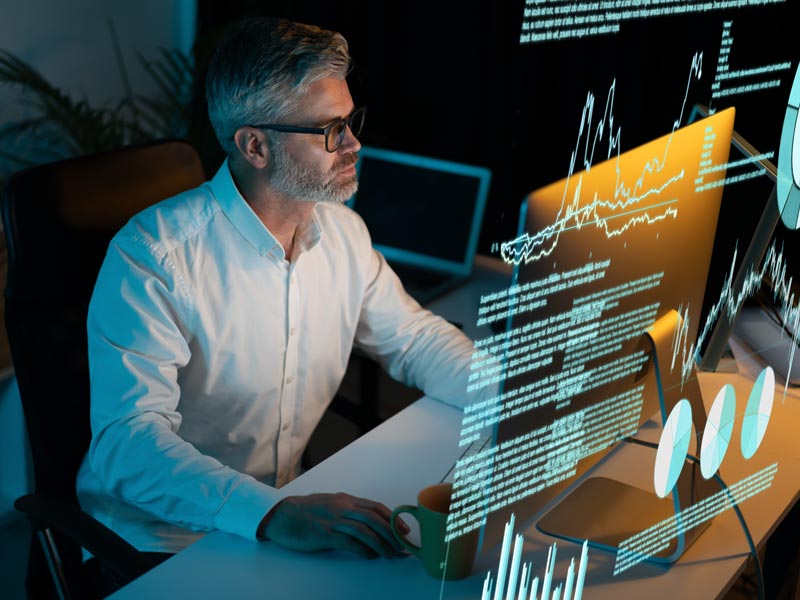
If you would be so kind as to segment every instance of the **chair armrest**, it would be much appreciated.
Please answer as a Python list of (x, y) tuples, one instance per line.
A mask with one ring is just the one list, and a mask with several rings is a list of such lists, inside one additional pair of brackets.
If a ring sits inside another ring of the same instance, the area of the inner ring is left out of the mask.
[(133, 580), (153, 568), (157, 563), (139, 551), (111, 530), (73, 504), (69, 502), (42, 494), (29, 494), (19, 498), (13, 503), (16, 509), (26, 514), (30, 520), (34, 531), (39, 532), (49, 527), (59, 531), (101, 560), (115, 573), (129, 581)]

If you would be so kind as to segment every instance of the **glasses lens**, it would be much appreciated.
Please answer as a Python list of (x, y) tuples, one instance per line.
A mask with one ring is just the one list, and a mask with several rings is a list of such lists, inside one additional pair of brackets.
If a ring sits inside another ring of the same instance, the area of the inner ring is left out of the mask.
[(328, 131), (328, 135), (326, 137), (326, 149), (328, 152), (332, 152), (336, 151), (344, 140), (347, 124), (345, 120), (340, 120), (332, 125)]
[(341, 145), (346, 134), (346, 130), (348, 126), (355, 137), (359, 135), (363, 127), (365, 111), (363, 107), (353, 112), (350, 116), (335, 123), (328, 129), (326, 137), (326, 150), (329, 152), (335, 152)]
[(365, 111), (364, 107), (356, 109), (352, 114), (349, 119), (349, 125), (352, 132), (355, 137), (359, 136), (362, 130), (364, 123), (365, 115)]

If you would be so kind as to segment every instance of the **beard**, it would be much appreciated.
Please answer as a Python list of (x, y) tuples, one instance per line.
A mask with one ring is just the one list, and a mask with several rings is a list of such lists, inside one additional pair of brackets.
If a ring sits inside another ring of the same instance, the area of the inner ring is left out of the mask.
[(270, 146), (272, 164), (267, 176), (269, 185), (279, 194), (293, 201), (299, 201), (344, 203), (358, 190), (358, 183), (356, 175), (343, 179), (339, 173), (357, 162), (357, 154), (353, 153), (343, 155), (336, 160), (329, 170), (323, 170), (313, 164), (298, 160), (289, 155), (280, 140), (272, 139)]

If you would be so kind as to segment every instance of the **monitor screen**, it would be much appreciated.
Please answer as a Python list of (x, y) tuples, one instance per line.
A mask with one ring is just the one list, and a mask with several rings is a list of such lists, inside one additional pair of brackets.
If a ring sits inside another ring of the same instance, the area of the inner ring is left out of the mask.
[(364, 219), (376, 248), (390, 260), (405, 264), (425, 266), (467, 275), (471, 269), (477, 245), (489, 184), (489, 171), (483, 168), (403, 153), (368, 147), (362, 147), (359, 160), (359, 189), (351, 205)]
[[(642, 338), (664, 316), (678, 313), (680, 326), (668, 335), (675, 348), (676, 374), (685, 365), (689, 376), (694, 362), (689, 348), (696, 336), (725, 179), (724, 168), (700, 176), (706, 166), (727, 164), (735, 110), (728, 109), (530, 193), (524, 204), (519, 236), (502, 247), (503, 256), (518, 267), (514, 284), (503, 294), (483, 305), (485, 321), (506, 321), (507, 329), (477, 344), (489, 355), (503, 357), (503, 370), (497, 374), (502, 390), (502, 405), (486, 407), (471, 435), (479, 438), (486, 428), (496, 427), (494, 453), (487, 451), (484, 458), (456, 470), (455, 501), (470, 497), (470, 486), (458, 481), (476, 481), (470, 470), (486, 469), (480, 484), (492, 491), (461, 507), (467, 511), (491, 513), (517, 503), (517, 514), (532, 514), (564, 486), (545, 492), (585, 471), (622, 438), (631, 435), (660, 408), (658, 390), (640, 377), (652, 358)], [(702, 399), (694, 396), (695, 417), (703, 419)], [(663, 367), (670, 367), (674, 356), (662, 356)], [(668, 376), (667, 368), (661, 373), (664, 382), (677, 380)], [(672, 411), (674, 402), (665, 402), (665, 413)]]

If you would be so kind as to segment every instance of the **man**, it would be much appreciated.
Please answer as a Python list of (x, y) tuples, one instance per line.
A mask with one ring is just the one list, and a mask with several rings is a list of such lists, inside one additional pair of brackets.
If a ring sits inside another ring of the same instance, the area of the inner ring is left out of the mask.
[(208, 530), (218, 529), (254, 539), (265, 539), (300, 552), (337, 548), (367, 557), (394, 555), (400, 550), (388, 527), (389, 509), (381, 504), (343, 494), (288, 495), (279, 488), (299, 474), (301, 453), (340, 383), (354, 343), (379, 360), (391, 375), (443, 401), (464, 405), (472, 344), (461, 332), (412, 301), (382, 257), (373, 250), (362, 219), (341, 204), (357, 190), (355, 167), (364, 112), (355, 108), (345, 80), (351, 62), (343, 36), (314, 27), (273, 19), (254, 19), (235, 26), (218, 47), (209, 67), (206, 89), (212, 126), (228, 157), (211, 182), (154, 206), (133, 218), (113, 239), (98, 279), (89, 312), (92, 442), (77, 479), (81, 506), (142, 551), (176, 553)]

